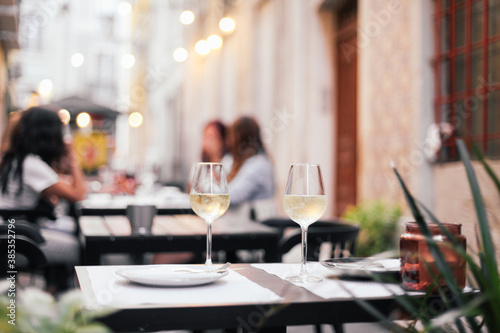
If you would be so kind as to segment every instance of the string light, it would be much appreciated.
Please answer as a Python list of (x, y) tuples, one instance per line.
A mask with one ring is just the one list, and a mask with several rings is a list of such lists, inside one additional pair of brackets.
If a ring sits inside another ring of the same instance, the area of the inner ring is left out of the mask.
[(121, 16), (125, 16), (130, 14), (132, 10), (132, 5), (127, 1), (123, 1), (119, 4), (118, 8), (118, 12)]
[(80, 53), (74, 53), (71, 58), (71, 62), (72, 66), (77, 68), (81, 66), (84, 62), (84, 56)]
[(210, 47), (207, 41), (203, 40), (199, 40), (195, 45), (195, 51), (200, 55), (205, 55), (209, 53), (211, 48)]
[(68, 110), (64, 109), (60, 109), (62, 110), (59, 110), (58, 114), (63, 124), (66, 125), (70, 122), (71, 116)]
[(122, 57), (122, 62), (121, 62), (123, 67), (126, 68), (131, 68), (134, 66), (135, 62), (135, 57), (131, 54), (127, 54)]
[(184, 48), (178, 48), (174, 51), (173, 56), (174, 60), (177, 62), (183, 62), (187, 59), (188, 55), (188, 51)]
[(180, 14), (180, 22), (185, 25), (189, 25), (193, 23), (195, 19), (195, 16), (193, 12), (188, 10), (185, 11)]
[(38, 91), (41, 96), (48, 96), (51, 94), (53, 87), (53, 82), (49, 79), (45, 79), (40, 82)]
[(234, 20), (228, 17), (224, 17), (226, 18), (221, 19), (219, 23), (219, 28), (224, 32), (229, 33), (235, 30), (235, 24)]
[(132, 112), (129, 116), (128, 121), (130, 126), (133, 127), (138, 127), (142, 124), (143, 120), (143, 116), (138, 112)]
[(83, 128), (87, 127), (90, 123), (91, 119), (90, 115), (86, 112), (83, 112), (77, 115), (76, 122), (78, 127)]
[(207, 41), (211, 49), (216, 50), (214, 49), (218, 49), (222, 46), (223, 42), (222, 38), (215, 34), (210, 36), (207, 39)]

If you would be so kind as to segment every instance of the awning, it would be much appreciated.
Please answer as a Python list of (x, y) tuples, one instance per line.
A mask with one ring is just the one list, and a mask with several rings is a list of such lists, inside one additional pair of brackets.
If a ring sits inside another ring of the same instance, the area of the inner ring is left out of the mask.
[(44, 107), (52, 109), (65, 109), (69, 111), (72, 117), (75, 117), (78, 113), (83, 112), (87, 112), (93, 114), (97, 114), (102, 115), (106, 117), (115, 119), (120, 113), (120, 112), (104, 106), (97, 104), (92, 101), (88, 99), (75, 96), (72, 96), (59, 100), (43, 106)]

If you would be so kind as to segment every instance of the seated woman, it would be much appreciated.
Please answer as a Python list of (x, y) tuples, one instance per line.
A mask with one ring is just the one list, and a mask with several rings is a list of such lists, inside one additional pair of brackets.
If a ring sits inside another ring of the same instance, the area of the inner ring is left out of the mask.
[[(212, 120), (205, 125), (202, 135), (201, 160), (203, 162), (222, 163), (227, 172), (230, 170), (231, 158), (227, 152), (226, 143), (225, 145), (227, 131), (225, 126), (220, 120)], [(201, 258), (196, 258), (194, 253), (188, 252), (179, 252), (177, 253), (159, 253), (153, 256), (152, 263), (156, 264), (175, 263), (200, 262)], [(194, 168), (192, 168), (187, 186), (187, 192), (189, 192), (191, 188), (191, 181), (194, 172)]]
[[(41, 200), (45, 200), (55, 204), (62, 198), (71, 203), (83, 200), (86, 194), (86, 186), (83, 172), (79, 166), (76, 154), (70, 145), (66, 145), (63, 140), (63, 125), (56, 112), (39, 107), (35, 107), (23, 112), (11, 133), (9, 144), (4, 153), (0, 165), (0, 209), (35, 209)], [(79, 263), (80, 253), (80, 248), (78, 240), (74, 235), (61, 231), (41, 228), (41, 233), (47, 242), (41, 247), (47, 258), (49, 265), (54, 264), (73, 265)], [(69, 182), (63, 181), (60, 176), (62, 172), (66, 173), (70, 180)]]
[[(274, 167), (270, 158), (266, 151), (262, 140), (259, 126), (254, 118), (246, 116), (242, 116), (234, 121), (229, 128), (227, 142), (228, 149), (233, 159), (232, 167), (228, 177), (230, 197), (230, 207), (228, 212), (235, 218), (261, 220), (267, 215), (275, 215), (274, 203), (275, 189)], [(255, 254), (251, 252), (241, 250), (236, 253), (232, 252), (226, 252), (226, 260), (233, 262), (254, 262), (260, 260), (255, 258)], [(266, 210), (265, 214), (259, 214)]]
[(239, 118), (230, 126), (227, 141), (229, 151), (233, 158), (232, 168), (228, 176), (231, 202), (229, 207), (233, 209), (240, 206), (245, 203), (252, 205), (260, 201), (268, 199), (273, 199), (275, 194), (275, 187), (274, 168), (270, 158), (266, 151), (262, 141), (259, 125), (252, 117), (244, 116)]
[(201, 162), (207, 162), (222, 163), (228, 172), (230, 171), (231, 157), (228, 153), (226, 145), (227, 131), (226, 127), (220, 120), (214, 120), (207, 123), (203, 131), (201, 158)]

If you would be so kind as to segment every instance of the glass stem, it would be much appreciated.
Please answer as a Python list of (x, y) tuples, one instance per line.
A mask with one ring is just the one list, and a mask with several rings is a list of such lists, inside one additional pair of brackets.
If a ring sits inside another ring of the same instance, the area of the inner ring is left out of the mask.
[(307, 260), (307, 226), (301, 226), (302, 236), (302, 260), (300, 276), (302, 277), (306, 277), (308, 275), (306, 266)]
[(212, 223), (213, 221), (206, 220), (207, 226), (207, 243), (206, 256), (206, 260), (205, 265), (207, 266), (211, 266), (212, 264), (211, 256), (212, 250)]

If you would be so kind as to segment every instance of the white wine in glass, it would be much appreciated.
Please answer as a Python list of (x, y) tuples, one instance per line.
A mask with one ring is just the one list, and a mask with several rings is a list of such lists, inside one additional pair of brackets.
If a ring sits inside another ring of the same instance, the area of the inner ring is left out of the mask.
[(324, 214), (327, 204), (319, 165), (307, 164), (292, 164), (289, 175), (287, 185), (283, 199), (283, 206), (286, 213), (292, 220), (300, 225), (302, 233), (301, 271), (299, 275), (286, 277), (288, 281), (301, 283), (310, 282), (320, 282), (322, 278), (308, 275), (306, 266), (307, 256), (307, 230), (309, 225), (317, 221)]
[(207, 225), (207, 241), (206, 260), (205, 265), (212, 266), (211, 254), (212, 250), (212, 225), (213, 221), (224, 214), (228, 209), (230, 202), (230, 197), (225, 172), (222, 164), (216, 163), (197, 163), (194, 174), (190, 195), (190, 203), (192, 208), (195, 213), (206, 221)]

